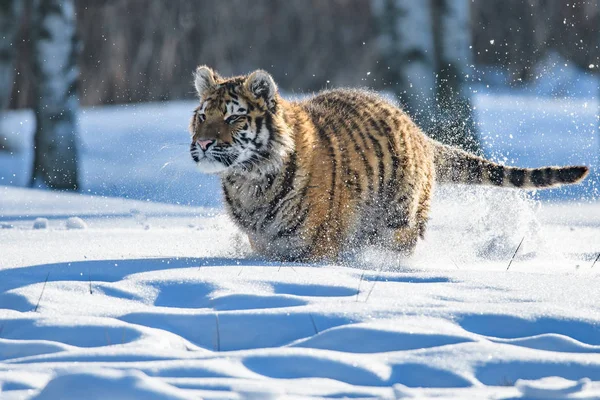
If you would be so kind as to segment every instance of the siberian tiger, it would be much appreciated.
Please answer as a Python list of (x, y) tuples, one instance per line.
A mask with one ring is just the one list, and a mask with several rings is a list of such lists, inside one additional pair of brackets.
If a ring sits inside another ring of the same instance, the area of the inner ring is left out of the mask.
[(343, 89), (327, 90), (301, 101), (287, 101), (280, 97), (276, 84), (270, 74), (260, 69), (246, 76), (223, 78), (206, 66), (199, 66), (194, 75), (194, 83), (200, 102), (189, 125), (192, 137), (191, 155), (201, 172), (219, 174), (227, 210), (234, 221), (248, 235), (254, 251), (266, 257), (285, 260), (335, 259), (348, 250), (367, 244), (378, 244), (408, 255), (412, 254), (418, 239), (424, 236), (433, 189), (436, 182), (538, 189), (579, 182), (589, 173), (586, 166), (552, 167), (529, 169), (504, 166), (432, 140), (423, 133), (403, 111), (376, 94), (368, 91)]

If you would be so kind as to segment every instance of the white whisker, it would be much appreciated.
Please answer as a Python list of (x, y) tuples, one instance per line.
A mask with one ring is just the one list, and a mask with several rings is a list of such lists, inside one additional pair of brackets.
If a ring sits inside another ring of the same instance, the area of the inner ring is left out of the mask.
[(191, 144), (187, 143), (171, 143), (173, 144), (169, 144), (163, 145), (163, 146), (159, 148), (159, 152), (160, 151), (170, 148), (182, 146), (188, 146)]
[(174, 162), (182, 159), (182, 156), (184, 156), (188, 154), (188, 151), (184, 151), (184, 152), (179, 153), (172, 157), (159, 168), (159, 171), (162, 171), (163, 169), (171, 164), (175, 163)]

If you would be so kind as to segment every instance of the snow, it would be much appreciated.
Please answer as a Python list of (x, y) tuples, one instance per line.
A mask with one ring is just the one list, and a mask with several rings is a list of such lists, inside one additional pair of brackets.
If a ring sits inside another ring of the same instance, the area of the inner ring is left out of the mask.
[(33, 229), (47, 229), (48, 227), (49, 220), (46, 218), (39, 217), (35, 219), (33, 223)]
[(78, 217), (71, 217), (67, 219), (66, 224), (66, 228), (69, 229), (87, 229), (87, 225), (84, 220)]
[[(399, 260), (395, 255), (376, 248), (366, 249), (338, 264), (275, 263), (252, 254), (247, 241), (223, 212), (217, 179), (196, 174), (188, 154), (186, 126), (192, 106), (191, 102), (111, 107), (84, 110), (81, 122), (84, 147), (82, 171), (84, 195), (18, 187), (28, 181), (32, 115), (26, 111), (11, 112), (2, 123), (11, 128), (14, 153), (0, 153), (0, 334), (0, 399), (113, 399), (364, 398), (423, 398), (498, 399), (519, 398), (600, 399), (600, 262), (592, 267), (600, 249), (600, 207), (596, 195), (597, 175), (575, 190), (552, 190), (542, 201), (514, 190), (449, 186), (438, 189), (427, 236), (411, 260)], [(596, 166), (595, 101), (538, 98), (483, 95), (476, 102), (490, 157), (526, 166), (573, 163)], [(32, 229), (36, 219), (45, 219), (45, 229)], [(522, 246), (507, 269), (519, 242)]]
[(92, 400), (94, 399), (103, 400), (109, 397), (116, 400), (132, 400), (141, 398), (150, 400), (187, 399), (186, 393), (165, 383), (152, 379), (142, 372), (136, 371), (125, 371), (105, 370), (96, 368), (89, 371), (59, 376), (50, 381), (38, 395), (33, 398), (37, 400), (67, 399), (79, 400), (84, 398)]

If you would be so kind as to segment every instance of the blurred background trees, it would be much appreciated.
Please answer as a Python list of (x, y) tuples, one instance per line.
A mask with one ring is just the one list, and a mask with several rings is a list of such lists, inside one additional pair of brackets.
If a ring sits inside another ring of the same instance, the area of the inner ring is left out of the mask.
[[(11, 89), (19, 93), (22, 89), (18, 78), (23, 71), (28, 80), (28, 105), (33, 107), (35, 113), (36, 127), (33, 143), (34, 152), (32, 173), (30, 179), (30, 186), (45, 186), (52, 189), (77, 190), (79, 186), (78, 179), (78, 156), (77, 115), (80, 103), (77, 95), (78, 73), (78, 41), (76, 33), (77, 24), (74, 4), (72, 0), (34, 0), (30, 2), (24, 2), (20, 0), (1, 0), (0, 34), (3, 38), (0, 48), (0, 90), (0, 113), (8, 102)], [(19, 42), (17, 33), (22, 21), (27, 28), (27, 41), (29, 45), (23, 53), (17, 52)], [(16, 56), (20, 60), (15, 72), (13, 68)], [(16, 77), (17, 85), (12, 83)]]
[[(199, 62), (212, 65), (226, 75), (245, 73), (255, 68), (265, 68), (272, 72), (280, 86), (288, 92), (303, 93), (333, 86), (361, 86), (391, 90), (389, 85), (402, 85), (375, 72), (387, 68), (400, 68), (398, 63), (379, 69), (379, 65), (386, 62), (379, 45), (380, 27), (376, 3), (402, 3), (402, 1), (374, 0), (255, 0), (250, 4), (244, 0), (213, 1), (209, 0), (76, 0), (77, 24), (83, 48), (79, 61), (81, 72), (81, 101), (84, 106), (102, 104), (192, 98), (191, 72)], [(551, 0), (429, 0), (434, 3), (461, 4), (468, 5), (469, 19), (466, 27), (472, 47), (469, 56), (475, 66), (499, 66), (510, 75), (513, 84), (517, 85), (533, 78), (533, 66), (552, 50), (585, 69), (598, 61), (597, 34), (600, 22), (598, 0), (576, 0), (567, 2)], [(17, 43), (18, 51), (17, 72), (10, 103), (11, 108), (32, 107), (34, 98), (32, 72), (30, 66), (30, 28), (23, 24)], [(428, 18), (423, 26), (416, 26), (404, 40), (421, 40), (431, 29), (432, 18)], [(413, 9), (430, 2), (403, 0)]]
[[(551, 52), (582, 68), (598, 64), (599, 0), (578, 0), (566, 2), (549, 0), (255, 0), (249, 3), (245, 0), (169, 0), (79, 0), (74, 2), (78, 35), (83, 46), (77, 62), (80, 70), (79, 95), (83, 106), (92, 105), (194, 98), (190, 73), (200, 63), (211, 65), (225, 75), (246, 73), (257, 68), (267, 69), (273, 74), (281, 89), (292, 95), (338, 86), (367, 87), (392, 93), (429, 134), (445, 142), (461, 146), (473, 152), (481, 151), (471, 110), (471, 82), (487, 78), (486, 67), (501, 70), (508, 86), (523, 85), (535, 79), (535, 66)], [(43, 97), (50, 94), (52, 87), (35, 87), (45, 75), (37, 42), (41, 31), (32, 24), (37, 4), (71, 4), (65, 0), (0, 0), (2, 39), (0, 49), (0, 110), (54, 104)], [(68, 136), (62, 135), (61, 148), (75, 149), (78, 145)], [(77, 66), (70, 64), (65, 75), (51, 78), (61, 80), (76, 73)], [(50, 117), (38, 111), (38, 126)], [(55, 98), (72, 99), (63, 89)], [(62, 38), (72, 37), (72, 50), (77, 48), (76, 38), (69, 33)], [(76, 111), (76, 102), (70, 102), (68, 107)], [(39, 144), (45, 153), (48, 145)], [(53, 166), (62, 162), (54, 159)]]
[(53, 189), (77, 190), (79, 186), (78, 177), (78, 155), (77, 116), (79, 105), (77, 90), (79, 69), (77, 63), (79, 45), (76, 33), (76, 18), (73, 0), (34, 0), (32, 6), (31, 32), (32, 38), (31, 68), (34, 81), (34, 108), (36, 120), (36, 129), (34, 137), (34, 158), (30, 186), (41, 184)]
[(24, 7), (24, 3), (20, 1), (12, 1), (2, 0), (0, 3), (0, 34), (2, 38), (0, 41), (0, 112), (8, 107), (11, 100), (9, 95), (12, 90), (14, 77), (14, 71), (16, 59), (16, 47), (15, 43), (18, 37), (21, 19)]
[(470, 98), (471, 94), (467, 84), (473, 73), (473, 63), (470, 24), (470, 0), (431, 0), (427, 1), (395, 0), (373, 0), (373, 10), (378, 30), (377, 45), (381, 59), (378, 65), (378, 76), (382, 77), (385, 86), (394, 93), (419, 125), (432, 137), (445, 143), (457, 146), (474, 153), (482, 154), (476, 131)]

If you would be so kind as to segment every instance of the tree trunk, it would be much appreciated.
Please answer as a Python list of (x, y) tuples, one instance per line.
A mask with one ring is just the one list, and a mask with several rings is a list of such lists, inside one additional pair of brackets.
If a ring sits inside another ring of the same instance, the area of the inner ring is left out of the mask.
[(423, 0), (373, 0), (373, 12), (379, 29), (377, 43), (382, 56), (381, 73), (386, 85), (398, 96), (405, 109), (418, 124), (426, 131), (431, 127), (431, 117), (435, 111), (434, 97), (435, 91), (435, 72), (434, 45), (431, 16), (431, 2)]
[(78, 152), (77, 117), (79, 102), (77, 95), (78, 72), (77, 59), (79, 45), (76, 33), (75, 7), (72, 0), (34, 0), (32, 14), (32, 67), (36, 82), (36, 98), (34, 107), (36, 116), (36, 130), (34, 140), (34, 165), (30, 183), (33, 186), (43, 182), (50, 189), (77, 190), (79, 186), (78, 177)]
[(472, 72), (473, 59), (471, 47), (470, 12), (470, 0), (433, 0), (433, 20), (436, 61), (436, 74), (438, 78), (436, 87), (437, 121), (434, 129), (429, 132), (431, 136), (442, 142), (462, 148), (467, 151), (481, 155), (482, 151), (477, 133), (471, 102), (471, 94), (468, 85)]
[(10, 97), (12, 89), (14, 76), (14, 66), (16, 45), (15, 43), (19, 29), (19, 24), (24, 7), (24, 2), (21, 0), (0, 0), (0, 35), (2, 39), (0, 42), (0, 112), (6, 109), (10, 101)]
[[(0, 36), (3, 40), (0, 40), (0, 116), (7, 109), (10, 102), (13, 87), (14, 73), (14, 68), (16, 56), (16, 41), (24, 5), (23, 0), (0, 0)], [(0, 117), (0, 151), (11, 147), (3, 130), (3, 119)]]
[(373, 12), (379, 28), (378, 45), (382, 57), (381, 70), (385, 82), (400, 99), (406, 110), (422, 129), (430, 136), (444, 143), (460, 147), (468, 151), (481, 154), (481, 150), (473, 117), (467, 76), (471, 74), (469, 67), (472, 62), (469, 0), (373, 0)]

